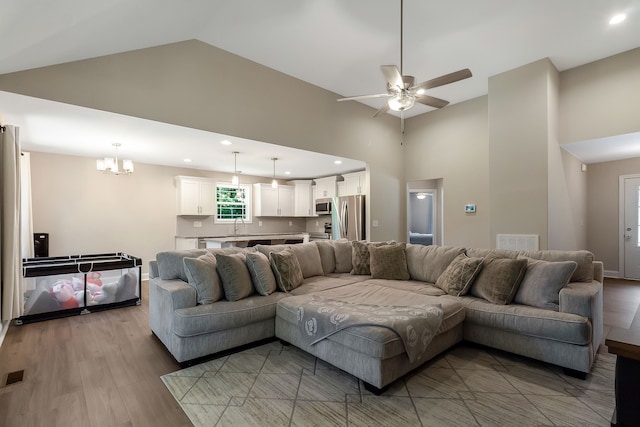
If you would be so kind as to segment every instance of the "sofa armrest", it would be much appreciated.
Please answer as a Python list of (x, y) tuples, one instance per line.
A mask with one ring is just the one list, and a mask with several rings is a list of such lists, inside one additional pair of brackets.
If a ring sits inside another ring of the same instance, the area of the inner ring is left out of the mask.
[(589, 318), (592, 324), (593, 338), (592, 336), (593, 352), (595, 354), (602, 340), (603, 334), (603, 286), (601, 282), (594, 280), (591, 282), (571, 282), (559, 292), (559, 311), (563, 312), (577, 314)]
[(180, 279), (164, 280), (157, 278), (149, 279), (149, 324), (151, 329), (171, 352), (171, 337), (173, 333), (173, 323), (174, 313), (177, 309), (196, 306), (196, 293), (195, 289)]
[(149, 261), (149, 278), (151, 279), (155, 278), (159, 278), (159, 275), (158, 264), (156, 260), (151, 260), (153, 261)]
[(594, 275), (593, 280), (603, 283), (604, 277), (604, 269), (603, 262), (601, 261), (595, 261), (593, 262), (594, 266)]

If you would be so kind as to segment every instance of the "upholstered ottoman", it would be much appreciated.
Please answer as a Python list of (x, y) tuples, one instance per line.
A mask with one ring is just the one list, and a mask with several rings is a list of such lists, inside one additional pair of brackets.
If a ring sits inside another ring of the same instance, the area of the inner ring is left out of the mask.
[[(452, 299), (420, 294), (366, 281), (345, 287), (309, 294), (287, 297), (278, 302), (276, 309), (275, 332), (277, 337), (363, 380), (367, 389), (377, 394), (382, 393), (393, 381), (426, 362), (463, 339), (462, 323), (466, 314), (461, 303)], [(405, 344), (398, 334), (392, 330), (381, 326), (354, 326), (343, 329), (311, 345), (307, 344), (308, 340), (299, 324), (299, 308), (307, 304), (318, 296), (327, 299), (343, 301), (349, 303), (397, 307), (411, 307), (438, 304), (442, 309), (442, 322), (424, 352), (419, 359), (411, 361), (405, 349)]]

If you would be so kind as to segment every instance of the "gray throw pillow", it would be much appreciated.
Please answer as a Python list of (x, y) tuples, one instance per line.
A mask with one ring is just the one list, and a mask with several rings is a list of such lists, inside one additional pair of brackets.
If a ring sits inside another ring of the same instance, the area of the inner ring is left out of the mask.
[(303, 277), (299, 262), (294, 253), (289, 248), (280, 252), (271, 252), (269, 256), (271, 266), (275, 276), (278, 288), (284, 292), (288, 292), (298, 287), (303, 281)]
[(399, 280), (409, 280), (410, 276), (407, 267), (405, 251), (406, 243), (398, 243), (400, 244), (384, 245), (380, 246), (372, 245), (368, 248), (370, 256), (370, 269), (372, 278)]
[(469, 257), (464, 254), (460, 254), (454, 259), (436, 281), (434, 285), (451, 295), (456, 296), (461, 296), (466, 294), (482, 268), (483, 258), (475, 257)]
[(217, 271), (220, 276), (226, 300), (231, 301), (236, 301), (247, 297), (254, 293), (254, 289), (246, 263), (246, 258), (244, 254), (237, 253), (228, 255), (220, 254), (215, 255), (217, 263)]
[(183, 258), (187, 257), (196, 258), (207, 253), (207, 250), (203, 249), (189, 249), (191, 250), (167, 251), (158, 253), (156, 257), (159, 275), (161, 279), (165, 280), (180, 279), (187, 282), (187, 278), (183, 266)]
[(338, 240), (334, 242), (335, 260), (335, 266), (334, 273), (350, 273), (352, 269), (352, 245), (350, 241), (346, 240)]
[(369, 248), (373, 246), (381, 246), (391, 244), (396, 242), (382, 242), (370, 243), (359, 241), (352, 241), (352, 266), (351, 275), (371, 275), (370, 262), (370, 253)]
[(259, 252), (254, 253), (246, 253), (246, 263), (254, 286), (257, 292), (261, 295), (266, 296), (274, 292), (277, 288), (277, 284), (267, 256)]
[[(330, 240), (323, 241), (322, 240), (313, 242), (317, 245), (321, 260), (323, 272), (325, 275), (334, 272), (336, 268), (336, 258), (334, 246), (333, 242)], [(350, 265), (350, 259), (349, 262)]]
[(198, 304), (210, 304), (223, 298), (223, 291), (219, 276), (216, 269), (217, 263), (216, 258), (211, 254), (208, 253), (197, 258), (184, 257), (183, 261), (184, 267), (187, 277), (187, 283), (196, 290), (196, 297)]
[(527, 259), (515, 259), (488, 257), (484, 261), (482, 269), (471, 287), (470, 291), (471, 295), (482, 298), (495, 304), (499, 304), (503, 305), (510, 304), (513, 300), (527, 267)]
[(321, 276), (324, 274), (320, 254), (317, 245), (312, 242), (307, 243), (297, 244), (292, 244), (289, 248), (295, 255), (300, 265), (303, 276), (305, 278), (316, 276)]
[(577, 262), (571, 261), (551, 262), (547, 261), (530, 259), (529, 257), (526, 271), (514, 300), (515, 303), (527, 305), (552, 310), (559, 311), (559, 291), (566, 286), (573, 274), (577, 266)]
[(465, 249), (461, 247), (439, 246), (435, 245), (427, 246), (412, 244), (408, 244), (406, 248), (407, 264), (411, 279), (434, 284), (440, 276), (454, 259), (459, 255), (465, 253)]

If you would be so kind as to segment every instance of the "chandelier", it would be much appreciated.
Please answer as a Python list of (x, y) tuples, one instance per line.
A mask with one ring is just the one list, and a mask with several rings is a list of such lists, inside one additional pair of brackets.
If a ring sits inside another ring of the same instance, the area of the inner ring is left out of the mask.
[(115, 157), (106, 157), (102, 159), (97, 159), (97, 170), (104, 174), (123, 175), (129, 175), (133, 173), (134, 169), (132, 160), (126, 159), (122, 159), (122, 169), (120, 169), (118, 157), (118, 150), (121, 145), (120, 143), (114, 143), (111, 145), (115, 147)]

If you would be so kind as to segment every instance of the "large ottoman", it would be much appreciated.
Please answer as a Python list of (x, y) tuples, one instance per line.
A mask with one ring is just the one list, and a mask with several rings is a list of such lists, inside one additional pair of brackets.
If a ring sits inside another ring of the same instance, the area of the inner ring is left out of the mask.
[(452, 299), (429, 296), (368, 282), (364, 282), (317, 293), (323, 297), (352, 303), (393, 306), (413, 306), (423, 304), (439, 304), (443, 310), (443, 322), (420, 360), (410, 361), (400, 337), (392, 330), (378, 326), (355, 326), (340, 331), (312, 345), (305, 345), (297, 319), (298, 307), (314, 298), (314, 294), (308, 294), (288, 297), (278, 302), (276, 309), (275, 332), (277, 337), (351, 374), (364, 381), (366, 389), (379, 395), (394, 381), (462, 340), (463, 336), (462, 324), (465, 316), (463, 305)]

